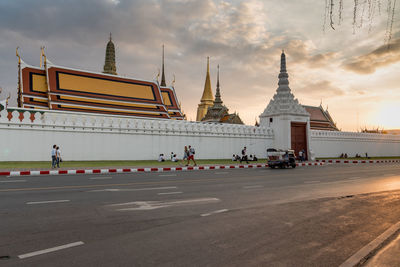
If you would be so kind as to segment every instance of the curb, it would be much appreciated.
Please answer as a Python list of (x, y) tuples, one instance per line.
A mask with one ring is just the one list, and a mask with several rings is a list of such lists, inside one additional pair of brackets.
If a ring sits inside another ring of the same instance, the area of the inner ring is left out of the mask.
[(316, 162), (329, 163), (352, 163), (356, 164), (363, 163), (400, 163), (400, 160), (316, 160)]
[(398, 222), (392, 226), (375, 239), (362, 248), (338, 267), (350, 267), (359, 266), (366, 262), (370, 258), (390, 241), (393, 236), (397, 235), (400, 231), (400, 222)]
[[(226, 165), (204, 166), (173, 167), (149, 168), (129, 168), (107, 169), (86, 169), (64, 170), (53, 170), (31, 171), (10, 171), (0, 172), (0, 176), (11, 176), (50, 175), (57, 175), (66, 174), (70, 175), (81, 174), (97, 174), (120, 173), (152, 172), (179, 171), (205, 170), (228, 169), (255, 168), (268, 167), (268, 164), (250, 164), (248, 165)], [(296, 166), (321, 166), (325, 164), (322, 162), (311, 162), (307, 163), (296, 163)]]

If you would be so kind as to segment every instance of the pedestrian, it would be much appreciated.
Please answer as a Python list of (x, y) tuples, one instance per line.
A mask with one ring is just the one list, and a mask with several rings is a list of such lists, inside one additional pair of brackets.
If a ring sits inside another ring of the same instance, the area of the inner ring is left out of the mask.
[(60, 162), (62, 162), (61, 153), (60, 149), (57, 145), (56, 151), (57, 161), (57, 168), (60, 168)]
[(246, 152), (247, 152), (247, 148), (245, 147), (244, 147), (241, 152), (242, 156), (241, 160), (240, 158), (240, 163), (242, 163), (242, 161), (246, 161), (247, 164), (249, 164)]
[(303, 152), (301, 149), (298, 154), (299, 155), (299, 159), (302, 163), (303, 159)]
[(174, 154), (171, 159), (172, 162), (178, 162), (178, 159), (176, 154)]
[(197, 164), (194, 158), (195, 153), (195, 149), (193, 148), (189, 145), (188, 148), (188, 159), (186, 167), (187, 166), (188, 166), (190, 162), (190, 160), (193, 160), (194, 164), (194, 166), (197, 166)]
[(188, 150), (187, 146), (185, 146), (184, 149), (184, 151), (182, 159), (182, 165), (186, 163), (186, 161), (188, 158), (189, 151)]
[(57, 155), (56, 148), (57, 146), (55, 145), (54, 144), (51, 152), (52, 162), (52, 168), (55, 168), (56, 167)]

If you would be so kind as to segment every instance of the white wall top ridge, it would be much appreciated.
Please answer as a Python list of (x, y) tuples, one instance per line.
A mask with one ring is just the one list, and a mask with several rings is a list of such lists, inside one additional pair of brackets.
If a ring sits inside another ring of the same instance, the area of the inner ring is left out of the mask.
[(269, 117), (279, 115), (293, 115), (304, 116), (309, 117), (310, 115), (300, 103), (294, 97), (289, 86), (288, 75), (286, 68), (286, 60), (284, 52), (282, 52), (281, 57), (281, 67), (279, 77), (278, 87), (276, 93), (270, 101), (268, 105), (260, 117)]

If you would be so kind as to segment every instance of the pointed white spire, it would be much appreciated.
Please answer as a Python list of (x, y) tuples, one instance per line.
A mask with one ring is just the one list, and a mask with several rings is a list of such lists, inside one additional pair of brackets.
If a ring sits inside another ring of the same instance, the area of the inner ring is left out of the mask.
[(298, 101), (291, 92), (291, 90), (289, 86), (288, 75), (286, 68), (286, 56), (283, 50), (282, 50), (280, 66), (280, 72), (278, 76), (279, 81), (278, 82), (278, 87), (275, 94), (264, 111), (259, 117), (268, 117), (276, 115), (292, 114), (293, 115), (304, 115), (309, 116), (309, 113), (305, 109)]

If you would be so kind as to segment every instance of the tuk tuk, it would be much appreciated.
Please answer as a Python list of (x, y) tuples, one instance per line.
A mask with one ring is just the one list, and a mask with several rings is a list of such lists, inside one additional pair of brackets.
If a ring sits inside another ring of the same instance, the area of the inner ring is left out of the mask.
[(294, 152), (294, 150), (283, 150), (279, 149), (269, 148), (267, 151), (268, 166), (271, 168), (277, 168), (275, 167), (284, 168), (288, 168), (290, 167), (295, 168), (296, 166), (296, 160)]

